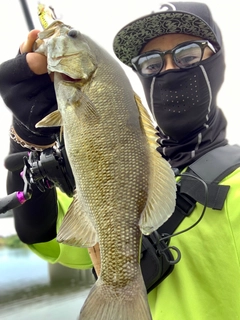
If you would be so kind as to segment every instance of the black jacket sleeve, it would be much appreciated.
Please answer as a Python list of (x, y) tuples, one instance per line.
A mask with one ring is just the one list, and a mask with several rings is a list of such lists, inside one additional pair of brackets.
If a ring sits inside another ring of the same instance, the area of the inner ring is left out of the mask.
[(48, 74), (37, 75), (32, 72), (29, 67), (26, 60), (26, 54), (19, 54), (13, 59), (3, 62), (0, 66), (0, 94), (7, 107), (10, 109), (13, 114), (13, 122), (14, 128), (18, 135), (24, 140), (34, 144), (43, 145), (50, 145), (55, 139), (54, 134), (58, 133), (60, 128), (35, 128), (35, 124), (48, 114), (57, 109), (56, 97), (55, 95), (54, 86)]
[[(30, 143), (40, 145), (47, 145), (55, 141), (55, 135), (59, 130), (59, 128), (47, 128), (36, 129), (35, 124), (45, 116), (57, 108), (56, 99), (53, 85), (48, 74), (40, 75), (34, 74), (30, 69), (26, 61), (26, 54), (19, 54), (16, 58), (6, 61), (0, 65), (0, 93), (2, 98), (7, 106), (13, 112), (13, 126), (18, 135), (24, 140)], [(30, 244), (49, 241), (56, 237), (57, 204), (56, 188), (49, 189), (44, 192), (39, 191), (36, 186), (32, 186), (33, 190), (32, 198), (19, 207), (13, 210), (16, 231), (20, 239), (25, 243)], [(8, 171), (7, 184), (7, 194), (23, 190), (24, 183), (20, 175), (21, 169)], [(28, 151), (12, 140), (10, 142), (9, 155), (19, 152)]]
[[(57, 202), (57, 197), (55, 188), (45, 190), (45, 192), (41, 192), (36, 186), (32, 184), (32, 197), (22, 205), (14, 209), (13, 212), (16, 231), (21, 241), (28, 244), (44, 242), (49, 241), (56, 237), (56, 224), (58, 211)], [(23, 169), (16, 169), (18, 170), (8, 171), (7, 182), (7, 193), (10, 194), (16, 191), (23, 191), (24, 186), (24, 182), (20, 174)], [(19, 152), (28, 151), (12, 140), (10, 142), (10, 155)]]

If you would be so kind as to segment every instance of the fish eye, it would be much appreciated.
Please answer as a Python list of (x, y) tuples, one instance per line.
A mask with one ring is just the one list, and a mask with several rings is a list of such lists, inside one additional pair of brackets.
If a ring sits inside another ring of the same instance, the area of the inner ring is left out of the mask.
[(71, 38), (76, 38), (78, 35), (79, 33), (80, 32), (74, 29), (72, 29), (68, 32), (68, 36), (73, 37)]

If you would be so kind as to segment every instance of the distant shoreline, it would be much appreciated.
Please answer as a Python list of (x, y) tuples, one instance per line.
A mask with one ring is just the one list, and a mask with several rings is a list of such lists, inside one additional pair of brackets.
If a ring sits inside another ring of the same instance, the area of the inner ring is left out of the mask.
[(0, 236), (0, 249), (4, 247), (12, 248), (16, 249), (17, 248), (23, 248), (27, 246), (22, 242), (21, 241), (17, 235), (11, 235), (9, 236), (5, 236), (7, 237)]

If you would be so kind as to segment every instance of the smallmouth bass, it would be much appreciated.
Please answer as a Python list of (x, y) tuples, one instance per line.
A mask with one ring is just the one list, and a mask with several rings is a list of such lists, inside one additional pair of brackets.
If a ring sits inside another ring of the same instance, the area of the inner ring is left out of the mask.
[(151, 320), (151, 315), (147, 300), (147, 295), (139, 263), (139, 255), (141, 244), (141, 233), (149, 234), (155, 230), (171, 216), (175, 206), (176, 184), (173, 172), (169, 165), (157, 151), (157, 132), (147, 111), (142, 104), (140, 98), (134, 93), (130, 83), (119, 63), (105, 50), (87, 36), (56, 19), (38, 35), (41, 41), (39, 47), (34, 50), (47, 56), (49, 72), (54, 72), (54, 83), (58, 106), (58, 110), (44, 118), (35, 126), (62, 126), (67, 153), (76, 182), (76, 190), (73, 201), (64, 218), (57, 236), (58, 241), (69, 245), (91, 247), (99, 243), (101, 260), (101, 271), (82, 308), (79, 318), (83, 320), (91, 319), (117, 320), (122, 319)]

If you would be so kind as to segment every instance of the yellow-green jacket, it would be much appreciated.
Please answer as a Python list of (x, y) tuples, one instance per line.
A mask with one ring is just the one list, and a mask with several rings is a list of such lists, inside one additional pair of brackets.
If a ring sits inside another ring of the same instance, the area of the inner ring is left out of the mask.
[[(220, 184), (231, 186), (222, 211), (207, 208), (203, 218), (197, 226), (183, 234), (172, 238), (171, 244), (179, 248), (182, 256), (181, 260), (175, 267), (172, 273), (148, 295), (153, 320), (231, 320), (240, 319), (240, 167), (224, 179)], [(92, 266), (87, 250), (82, 248), (70, 247), (53, 240), (45, 243), (30, 245), (31, 250), (50, 263), (59, 263), (72, 268), (86, 269)], [(198, 203), (193, 213), (181, 223), (176, 231), (182, 230), (192, 225), (200, 217), (203, 207)], [(58, 228), (71, 201), (67, 196), (58, 191), (58, 207), (59, 211), (58, 222)]]

